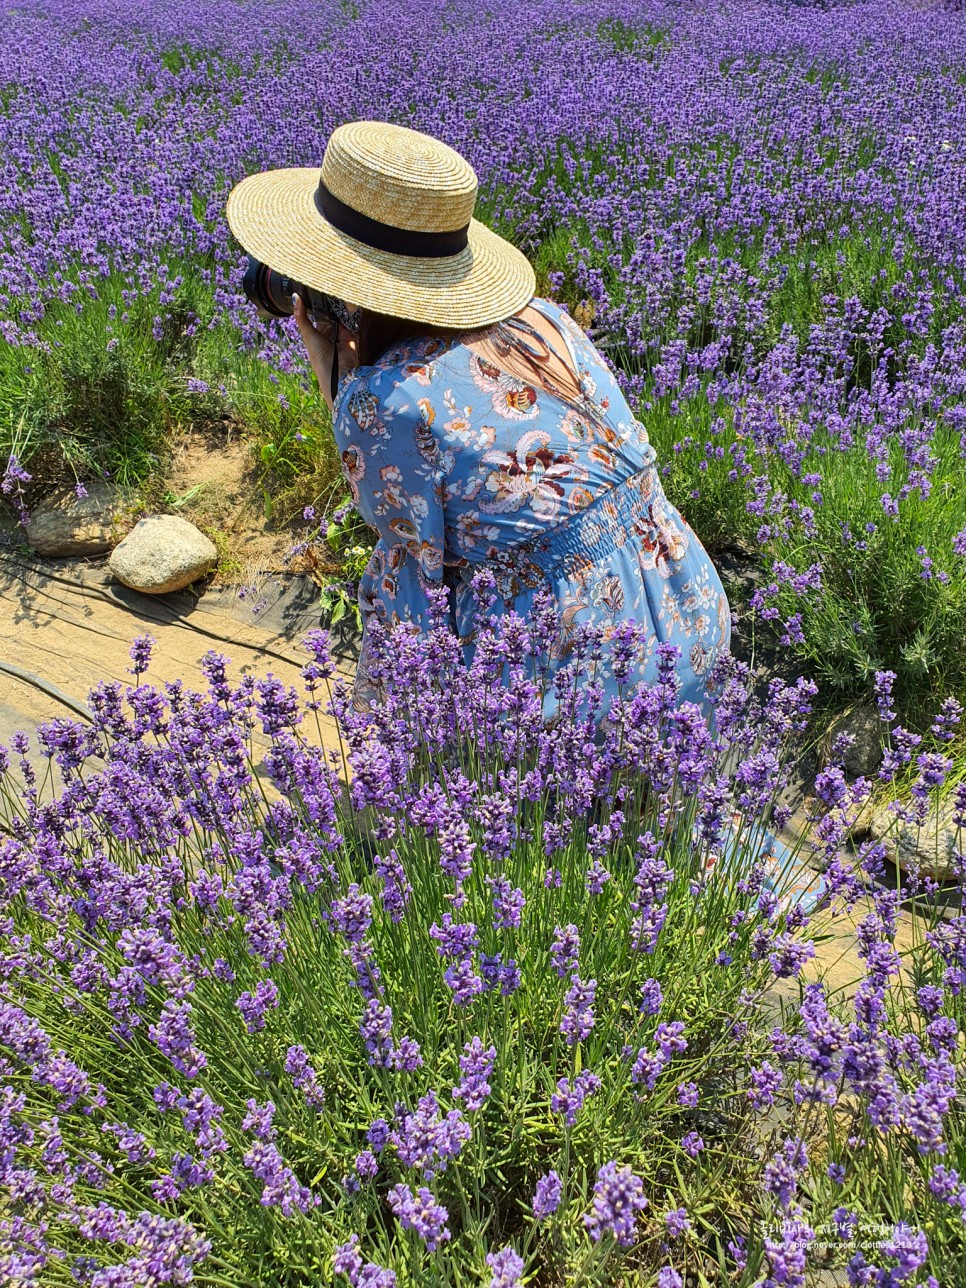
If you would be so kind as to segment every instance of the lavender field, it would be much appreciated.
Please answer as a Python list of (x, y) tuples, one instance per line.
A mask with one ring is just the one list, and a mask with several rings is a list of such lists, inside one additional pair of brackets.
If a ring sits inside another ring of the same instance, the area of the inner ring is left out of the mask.
[[(477, 215), (527, 251), (543, 292), (588, 318), (659, 454), (666, 488), (712, 554), (739, 549), (762, 570), (747, 613), (804, 677), (755, 696), (749, 667), (730, 657), (720, 663), (715, 733), (674, 702), (673, 657), (653, 691), (633, 687), (631, 637), (606, 643), (625, 682), (604, 746), (594, 746), (596, 638), (579, 640), (571, 672), (572, 709), (552, 730), (541, 725), (551, 613), (494, 627), (467, 674), (446, 631), (382, 641), (390, 705), (370, 718), (352, 714), (320, 631), (308, 639), (303, 693), (206, 657), (207, 691), (151, 682), (149, 641), (133, 646), (130, 685), (106, 684), (90, 695), (91, 722), (56, 720), (0, 751), (0, 1284), (470, 1286), (803, 1287), (824, 1266), (842, 1283), (941, 1287), (966, 1283), (966, 1135), (962, 1091), (966, 916), (917, 868), (888, 887), (883, 842), (848, 839), (874, 788), (903, 826), (934, 833), (949, 875), (966, 880), (963, 707), (966, 681), (966, 22), (952, 9), (922, 4), (476, 3), (14, 0), (6, 6), (0, 96), (0, 501), (16, 518), (57, 482), (155, 485), (179, 431), (229, 420), (247, 435), (279, 515), (330, 514), (345, 498), (329, 423), (291, 324), (259, 321), (241, 293), (244, 260), (222, 217), (227, 191), (249, 171), (316, 162), (335, 125), (372, 116), (434, 133), (466, 155), (481, 179)], [(775, 806), (786, 767), (818, 704), (876, 706), (887, 746), (877, 777), (847, 777), (842, 742), (814, 786), (821, 813), (808, 846), (834, 897), (811, 919), (767, 890), (754, 828)], [(852, 990), (828, 988), (815, 973), (816, 946), (836, 919), (855, 918), (861, 978)], [(321, 714), (339, 721), (343, 752), (323, 746)], [(733, 852), (722, 848), (733, 811), (749, 829)], [(900, 905), (912, 894), (919, 913), (900, 944)]]
[(870, 695), (876, 669), (895, 670), (900, 708), (912, 720), (949, 692), (966, 695), (964, 444), (964, 91), (966, 35), (960, 15), (927, 6), (861, 4), (834, 8), (656, 4), (495, 6), (482, 24), (474, 5), (234, 4), (29, 3), (10, 10), (0, 96), (0, 460), (12, 455), (39, 480), (57, 474), (142, 480), (158, 468), (170, 429), (229, 414), (247, 428), (294, 514), (307, 504), (336, 505), (338, 470), (324, 418), (288, 323), (264, 329), (240, 293), (241, 258), (221, 214), (227, 189), (249, 170), (313, 162), (336, 124), (357, 117), (380, 117), (436, 133), (468, 156), (481, 179), (480, 215), (532, 255), (542, 290), (574, 307), (584, 300), (665, 463), (667, 490), (712, 552), (734, 543), (762, 551), (768, 575), (755, 608), (836, 700)]

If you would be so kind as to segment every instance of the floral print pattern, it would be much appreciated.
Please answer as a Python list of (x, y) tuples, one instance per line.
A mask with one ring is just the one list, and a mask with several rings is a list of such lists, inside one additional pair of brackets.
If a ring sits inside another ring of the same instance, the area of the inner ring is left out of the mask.
[[(335, 433), (353, 501), (380, 536), (358, 591), (364, 624), (374, 616), (426, 627), (427, 589), (442, 582), (453, 588), (453, 623), (471, 659), (475, 627), (471, 579), (482, 563), (491, 569), (506, 607), (525, 614), (538, 587), (553, 587), (564, 622), (555, 657), (565, 662), (578, 626), (593, 620), (609, 635), (621, 620), (632, 617), (648, 627), (638, 659), (645, 681), (652, 678), (658, 642), (668, 640), (680, 646), (681, 697), (708, 705), (704, 679), (712, 662), (730, 644), (730, 612), (721, 582), (696, 536), (663, 493), (645, 428), (635, 419), (607, 363), (564, 309), (536, 296), (531, 305), (558, 325), (586, 395), (605, 413), (603, 427), (545, 392), (479, 357), (458, 339), (416, 338), (387, 350), (375, 363), (343, 374), (334, 408)], [(365, 640), (356, 683), (356, 699), (366, 703)]]

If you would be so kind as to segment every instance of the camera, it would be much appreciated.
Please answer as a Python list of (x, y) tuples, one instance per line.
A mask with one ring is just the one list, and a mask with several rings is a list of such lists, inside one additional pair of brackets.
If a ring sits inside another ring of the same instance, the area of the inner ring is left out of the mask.
[(300, 295), (316, 325), (336, 322), (352, 334), (357, 334), (359, 329), (358, 312), (347, 308), (342, 300), (305, 285), (250, 256), (243, 281), (243, 288), (246, 296), (261, 317), (268, 319), (293, 316), (292, 295)]

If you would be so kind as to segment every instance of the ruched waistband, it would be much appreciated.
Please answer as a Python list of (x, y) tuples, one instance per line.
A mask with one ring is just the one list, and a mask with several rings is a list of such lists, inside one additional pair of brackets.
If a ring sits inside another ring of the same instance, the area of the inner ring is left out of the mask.
[(635, 525), (646, 521), (648, 508), (656, 500), (665, 500), (655, 465), (651, 462), (623, 481), (599, 495), (587, 506), (533, 542), (533, 557), (547, 572), (574, 555), (594, 559), (601, 558), (624, 546), (634, 537)]
[(499, 592), (507, 599), (513, 599), (525, 589), (532, 589), (556, 575), (569, 575), (580, 563), (595, 562), (630, 543), (639, 542), (653, 526), (651, 507), (657, 502), (660, 510), (668, 506), (653, 458), (649, 463), (621, 482), (597, 496), (583, 509), (532, 539), (517, 544), (486, 560), (444, 570), (444, 581), (452, 585), (460, 581), (469, 583), (481, 568), (489, 568), (495, 575)]

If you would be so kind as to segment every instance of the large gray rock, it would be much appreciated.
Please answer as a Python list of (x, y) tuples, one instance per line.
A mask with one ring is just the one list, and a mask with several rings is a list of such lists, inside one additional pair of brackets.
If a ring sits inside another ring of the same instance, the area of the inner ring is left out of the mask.
[(868, 830), (873, 839), (883, 844), (891, 860), (904, 871), (914, 869), (936, 880), (952, 879), (956, 874), (951, 870), (954, 852), (966, 849), (966, 832), (953, 821), (956, 805), (951, 801), (931, 804), (922, 827), (901, 820), (885, 806), (871, 810), (868, 820)]
[(152, 516), (142, 519), (114, 549), (109, 560), (109, 569), (125, 586), (151, 594), (159, 594), (182, 589), (208, 572), (217, 560), (217, 550), (213, 543), (191, 523), (177, 516)]
[(121, 535), (119, 527), (130, 501), (128, 496), (108, 483), (90, 484), (86, 497), (78, 497), (73, 489), (60, 489), (44, 499), (31, 513), (26, 532), (29, 542), (39, 554), (50, 557), (93, 556), (105, 553), (117, 543)]
[(875, 705), (863, 704), (844, 712), (832, 725), (822, 739), (819, 751), (823, 767), (831, 761), (835, 741), (841, 734), (851, 736), (852, 742), (845, 751), (841, 761), (846, 774), (852, 778), (871, 776), (879, 767), (883, 758), (883, 739), (884, 727)]

